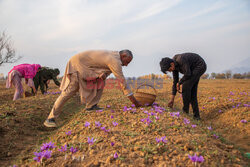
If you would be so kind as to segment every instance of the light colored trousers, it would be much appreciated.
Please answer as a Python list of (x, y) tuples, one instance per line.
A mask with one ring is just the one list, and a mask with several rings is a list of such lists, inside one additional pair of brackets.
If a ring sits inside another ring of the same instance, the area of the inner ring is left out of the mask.
[(20, 76), (16, 75), (14, 75), (12, 81), (13, 86), (14, 84), (15, 89), (14, 98), (13, 96), (13, 101), (14, 101), (22, 97), (24, 91), (23, 89), (22, 82), (21, 78), (22, 79)]
[[(70, 82), (67, 88), (61, 92), (60, 96), (59, 96), (55, 102), (53, 107), (47, 119), (56, 118), (61, 114), (62, 110), (62, 108), (67, 101), (79, 91), (79, 83), (78, 78), (76, 73), (74, 73), (70, 75)], [(86, 108), (92, 107), (93, 105), (98, 104), (101, 98), (103, 91), (103, 89), (98, 89), (97, 92), (96, 96), (94, 98), (91, 102), (86, 104)]]

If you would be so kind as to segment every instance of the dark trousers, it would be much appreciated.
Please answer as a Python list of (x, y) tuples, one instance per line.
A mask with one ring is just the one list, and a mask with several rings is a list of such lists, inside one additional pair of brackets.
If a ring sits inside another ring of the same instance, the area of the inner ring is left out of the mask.
[(194, 117), (200, 117), (198, 103), (197, 96), (198, 84), (201, 76), (206, 70), (206, 68), (201, 68), (203, 69), (198, 69), (197, 68), (196, 73), (192, 73), (194, 74), (190, 79), (185, 81), (182, 86), (182, 91), (183, 107), (183, 111), (187, 112), (187, 113), (189, 112), (189, 108), (190, 104), (191, 104), (193, 111)]

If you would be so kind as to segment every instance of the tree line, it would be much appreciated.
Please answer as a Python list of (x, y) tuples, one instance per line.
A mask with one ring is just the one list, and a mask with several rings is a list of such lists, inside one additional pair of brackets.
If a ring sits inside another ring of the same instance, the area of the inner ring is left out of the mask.
[(232, 73), (232, 71), (228, 70), (230, 71), (227, 71), (223, 73), (217, 73), (213, 72), (210, 74), (207, 73), (203, 74), (201, 78), (204, 79), (250, 79), (250, 72), (240, 73)]

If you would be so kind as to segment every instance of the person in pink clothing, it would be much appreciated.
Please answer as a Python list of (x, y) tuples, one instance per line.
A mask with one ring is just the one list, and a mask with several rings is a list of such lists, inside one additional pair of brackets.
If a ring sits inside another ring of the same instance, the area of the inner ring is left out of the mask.
[(21, 81), (22, 78), (25, 78), (25, 81), (28, 86), (32, 88), (35, 94), (36, 94), (36, 90), (34, 84), (33, 79), (38, 71), (41, 69), (41, 65), (39, 64), (22, 64), (15, 66), (9, 71), (8, 76), (6, 83), (6, 88), (10, 88), (13, 84), (15, 88), (15, 93), (13, 98), (13, 102), (14, 101), (22, 97), (23, 91), (23, 87)]

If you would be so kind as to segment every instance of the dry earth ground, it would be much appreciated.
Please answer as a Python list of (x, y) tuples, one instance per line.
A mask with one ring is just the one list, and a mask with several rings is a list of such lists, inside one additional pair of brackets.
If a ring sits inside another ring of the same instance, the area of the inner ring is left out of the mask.
[[(181, 98), (179, 94), (175, 102), (175, 107), (174, 112), (166, 107), (171, 91), (171, 80), (165, 81), (162, 89), (158, 89), (157, 103), (166, 110), (163, 111), (153, 107), (145, 107), (141, 109), (132, 108), (127, 111), (123, 111), (124, 106), (130, 107), (131, 105), (126, 97), (117, 89), (105, 89), (103, 96), (99, 105), (106, 108), (102, 111), (96, 112), (86, 112), (83, 106), (79, 105), (79, 100), (76, 96), (67, 103), (63, 109), (63, 113), (57, 121), (58, 129), (48, 129), (43, 126), (43, 122), (46, 118), (59, 94), (40, 95), (40, 93), (35, 97), (29, 97), (13, 102), (12, 97), (15, 90), (4, 88), (4, 81), (0, 85), (0, 166), (16, 165), (21, 166), (35, 166), (39, 165), (44, 166), (195, 166), (187, 156), (196, 154), (203, 156), (205, 160), (200, 166), (249, 166), (249, 159), (245, 157), (250, 150), (249, 144), (249, 110), (250, 80), (201, 80), (199, 87), (199, 104), (201, 112), (202, 121), (194, 121), (192, 118), (192, 112), (188, 115), (181, 113), (179, 118), (170, 116), (170, 113), (180, 111), (181, 106)], [(42, 163), (38, 163), (33, 160), (34, 152), (39, 150), (42, 144), (51, 141), (58, 147), (52, 149), (52, 157), (48, 159), (43, 159)], [(79, 150), (72, 155), (68, 150), (64, 153), (57, 150), (66, 143), (68, 147), (73, 147)], [(106, 132), (95, 126), (95, 121), (99, 122), (108, 129), (110, 129), (110, 132)], [(149, 126), (143, 123), (141, 119), (148, 117), (149, 114), (152, 121)], [(166, 136), (167, 142), (158, 144), (155, 139)], [(87, 141), (87, 137), (97, 139), (93, 145), (89, 145)], [(49, 91), (58, 91), (58, 87), (51, 83)], [(183, 122), (185, 117), (192, 122), (187, 125)], [(90, 122), (90, 127), (85, 127), (85, 122)], [(117, 160), (112, 156), (116, 153), (118, 154)], [(113, 126), (113, 122), (118, 122), (117, 126)], [(246, 120), (248, 123), (242, 123), (241, 120)], [(71, 131), (70, 136), (65, 133)], [(115, 146), (110, 146), (112, 141)], [(190, 125), (198, 125), (194, 128)], [(210, 131), (208, 127), (212, 128)]]

